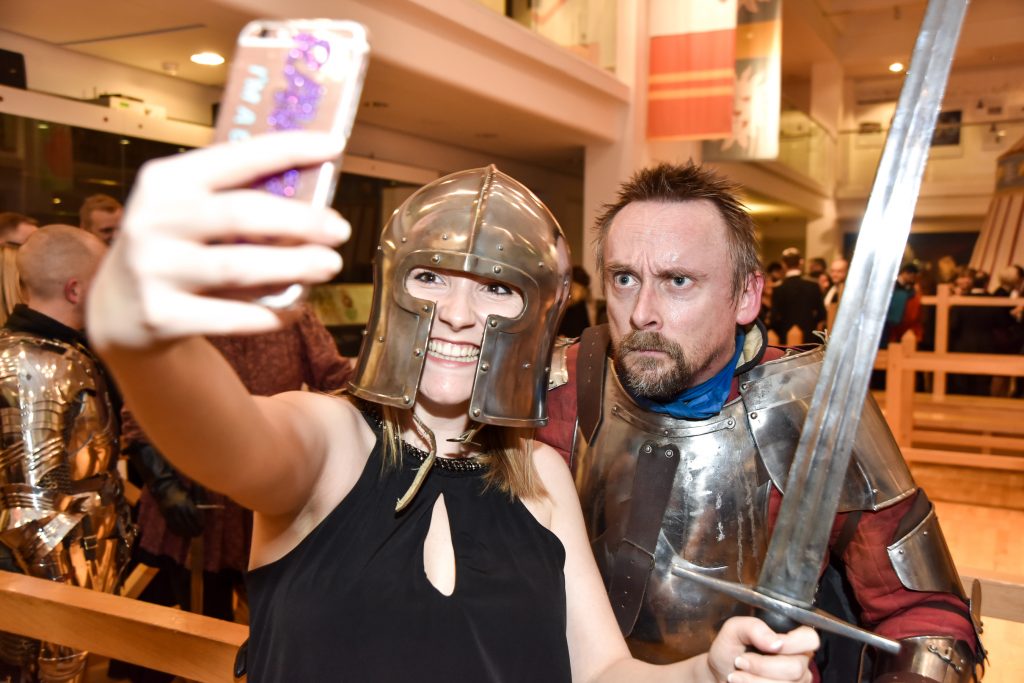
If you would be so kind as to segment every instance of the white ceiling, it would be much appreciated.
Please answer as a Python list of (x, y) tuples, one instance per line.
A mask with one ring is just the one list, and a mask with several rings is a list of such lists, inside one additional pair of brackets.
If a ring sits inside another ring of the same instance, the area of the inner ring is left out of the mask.
[[(214, 50), (230, 58), (236, 34), (252, 15), (213, 0), (176, 0), (167, 3), (148, 0), (0, 0), (0, 25), (3, 29), (85, 53), (164, 74), (172, 70), (178, 78), (215, 86), (223, 84), (227, 67), (200, 67), (189, 62), (189, 55), (202, 50)], [(582, 141), (579, 134), (510, 112), (491, 101), (467, 99), (464, 92), (405, 73), (395, 66), (373, 62), (367, 78), (360, 120), (374, 125), (569, 172), (580, 173)], [(846, 75), (854, 79), (884, 78), (890, 61), (907, 61), (925, 8), (924, 0), (784, 0), (783, 57), (784, 78), (794, 80), (808, 79), (811, 64), (834, 55), (842, 64)], [(1024, 64), (1024, 0), (972, 0), (954, 68)], [(489, 133), (499, 120), (502, 136)]]

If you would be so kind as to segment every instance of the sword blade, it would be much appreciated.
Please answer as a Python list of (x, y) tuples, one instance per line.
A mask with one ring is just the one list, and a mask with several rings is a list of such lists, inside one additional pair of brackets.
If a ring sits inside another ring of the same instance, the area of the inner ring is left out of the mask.
[(883, 324), (907, 239), (937, 117), (968, 0), (931, 0), (926, 12), (863, 219), (842, 302), (789, 475), (780, 512), (758, 582), (759, 592), (802, 606), (811, 606), (838, 505)]

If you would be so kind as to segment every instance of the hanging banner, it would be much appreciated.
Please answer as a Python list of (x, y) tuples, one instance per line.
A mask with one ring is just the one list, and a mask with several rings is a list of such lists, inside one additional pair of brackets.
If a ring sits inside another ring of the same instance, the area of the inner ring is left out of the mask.
[(732, 109), (731, 134), (721, 141), (705, 142), (703, 152), (706, 160), (768, 160), (777, 158), (781, 101), (781, 0), (739, 0), (738, 5), (736, 30), (735, 93)]
[(681, 2), (677, 0), (650, 0), (648, 19), (650, 40), (649, 61), (647, 138), (652, 139), (721, 139), (731, 136), (735, 77), (737, 0), (697, 0), (693, 2)]

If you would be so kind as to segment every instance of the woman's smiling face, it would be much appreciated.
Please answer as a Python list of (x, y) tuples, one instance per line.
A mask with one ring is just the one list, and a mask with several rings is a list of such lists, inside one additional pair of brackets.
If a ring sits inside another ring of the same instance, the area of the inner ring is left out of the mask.
[(438, 269), (413, 268), (404, 281), (406, 289), (414, 297), (435, 302), (436, 308), (419, 389), (419, 400), (444, 405), (467, 404), (471, 396), (487, 316), (493, 315), (508, 318), (516, 318), (521, 314), (524, 305), (521, 293), (504, 283), (466, 274), (462, 272)]

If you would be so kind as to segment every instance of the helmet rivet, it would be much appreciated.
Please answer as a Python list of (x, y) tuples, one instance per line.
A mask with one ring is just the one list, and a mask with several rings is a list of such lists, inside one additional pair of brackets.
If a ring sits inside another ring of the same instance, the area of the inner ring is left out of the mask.
[(542, 262), (538, 262), (537, 265), (538, 267), (543, 269), (544, 267), (544, 263)]
[(406, 405), (407, 404), (411, 403), (411, 398), (407, 395), (403, 395), (403, 401)]
[(550, 367), (545, 367), (544, 373), (548, 373), (550, 372)]
[(418, 357), (422, 355), (422, 350), (418, 348), (414, 350), (414, 356)]
[(402, 244), (403, 243), (406, 243), (408, 238), (403, 236), (401, 239)]
[(479, 417), (481, 413), (480, 409), (478, 408), (474, 408), (476, 409), (473, 409), (472, 413), (474, 417)]
[(365, 329), (361, 331), (362, 336), (367, 336), (368, 334), (368, 330)]
[(652, 449), (651, 445), (647, 444), (646, 444), (643, 449), (644, 453), (651, 453), (653, 449)]
[(435, 255), (431, 256), (431, 261), (436, 264), (440, 262), (440, 255)]
[(489, 364), (487, 363), (481, 363), (480, 368), (481, 372), (487, 372), (489, 369)]
[(504, 248), (503, 245), (499, 244), (497, 246), (497, 250), (499, 251), (503, 251)]
[(446, 233), (442, 233), (441, 238), (443, 240), (448, 240), (448, 234)]
[(378, 252), (382, 252), (383, 250), (381, 246), (378, 246), (377, 249)]
[(421, 309), (425, 312), (429, 312), (430, 308), (429, 305), (424, 305)]
[(385, 339), (384, 336), (379, 336), (377, 340), (379, 341), (377, 342), (384, 342)]
[(523, 369), (529, 369), (531, 366), (532, 365), (528, 362), (523, 364)]
[(498, 265), (493, 266), (493, 273), (498, 274), (502, 272), (502, 267)]
[(490, 327), (495, 328), (493, 327), (497, 327), (497, 320), (493, 319), (492, 318), (489, 322)]

